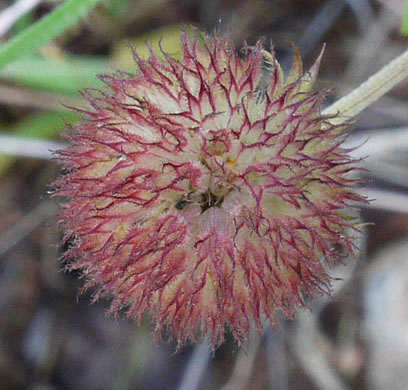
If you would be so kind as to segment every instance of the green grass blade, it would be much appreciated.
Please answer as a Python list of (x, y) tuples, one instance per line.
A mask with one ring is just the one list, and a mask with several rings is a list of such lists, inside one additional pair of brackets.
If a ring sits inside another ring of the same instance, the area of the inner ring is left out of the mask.
[(63, 4), (59, 6), (53, 11), (12, 39), (0, 48), (0, 69), (9, 63), (17, 59), (30, 54), (60, 35), (66, 29), (73, 26), (93, 8), (98, 3), (103, 0), (66, 0)]
[(404, 35), (408, 35), (408, 0), (406, 0), (405, 3), (405, 5), (403, 15), (401, 29), (402, 34)]
[(8, 66), (0, 71), (0, 79), (2, 79), (16, 83), (18, 85), (45, 91), (70, 95), (77, 95), (78, 91), (86, 87), (100, 87), (104, 84), (97, 77), (98, 74), (114, 73), (114, 69), (109, 64), (107, 58), (99, 58), (67, 57), (62, 60), (48, 59), (37, 56), (15, 61), (12, 66)]

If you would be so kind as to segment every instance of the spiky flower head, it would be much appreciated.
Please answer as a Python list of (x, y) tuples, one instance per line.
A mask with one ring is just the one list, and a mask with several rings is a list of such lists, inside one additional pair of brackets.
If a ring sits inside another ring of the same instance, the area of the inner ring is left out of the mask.
[(245, 341), (253, 323), (261, 330), (265, 319), (273, 322), (277, 308), (290, 318), (305, 302), (305, 298), (329, 291), (330, 280), (325, 263), (338, 263), (344, 254), (335, 249), (340, 242), (349, 253), (353, 250), (352, 232), (353, 224), (347, 210), (362, 198), (353, 192), (354, 179), (348, 174), (355, 168), (354, 162), (342, 147), (346, 126), (333, 124), (319, 112), (324, 94), (310, 92), (319, 67), (320, 57), (308, 72), (303, 74), (301, 60), (296, 49), (292, 70), (286, 80), (273, 53), (265, 52), (260, 42), (238, 55), (229, 39), (221, 37), (192, 38), (185, 32), (181, 37), (183, 59), (178, 61), (163, 53), (162, 60), (152, 52), (147, 61), (134, 54), (139, 70), (136, 74), (121, 74), (102, 77), (109, 91), (84, 93), (93, 109), (85, 112), (86, 118), (71, 131), (72, 146), (58, 152), (67, 173), (55, 182), (56, 194), (68, 198), (61, 213), (70, 247), (67, 253), (70, 269), (81, 269), (86, 278), (88, 287), (96, 287), (96, 298), (107, 296), (112, 297), (111, 311), (124, 309), (129, 316), (139, 319), (149, 310), (157, 338), (165, 327), (180, 344), (199, 335), (208, 335), (215, 347), (223, 342), (225, 329), (229, 329), (238, 341)]

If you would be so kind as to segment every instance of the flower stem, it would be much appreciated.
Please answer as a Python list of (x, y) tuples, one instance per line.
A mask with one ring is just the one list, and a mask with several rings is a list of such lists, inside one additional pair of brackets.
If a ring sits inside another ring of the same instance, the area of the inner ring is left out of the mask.
[(353, 91), (330, 106), (323, 111), (323, 115), (338, 115), (334, 118), (330, 122), (334, 124), (339, 124), (355, 116), (385, 94), (392, 88), (408, 76), (408, 50), (388, 64)]

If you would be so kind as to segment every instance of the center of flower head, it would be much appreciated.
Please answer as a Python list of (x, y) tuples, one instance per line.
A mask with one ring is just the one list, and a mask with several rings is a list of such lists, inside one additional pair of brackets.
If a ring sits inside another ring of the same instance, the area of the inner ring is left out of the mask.
[(198, 204), (201, 208), (201, 213), (212, 207), (220, 207), (224, 199), (224, 195), (217, 195), (209, 191), (203, 193), (198, 195), (196, 194), (190, 193), (180, 198), (175, 205), (175, 208), (179, 210), (183, 210), (187, 205), (192, 204)]
[[(189, 205), (199, 206), (201, 210), (201, 214), (212, 207), (221, 207), (225, 198), (234, 188), (233, 182), (236, 180), (236, 176), (228, 167), (233, 165), (228, 157), (222, 155), (228, 151), (224, 143), (216, 142), (210, 142), (207, 151), (206, 156), (200, 159), (200, 165), (202, 169), (200, 175), (205, 178), (206, 188), (201, 191), (194, 189), (180, 196), (175, 205), (176, 210), (182, 210)], [(188, 187), (193, 188), (190, 182)], [(211, 149), (211, 153), (207, 152)]]

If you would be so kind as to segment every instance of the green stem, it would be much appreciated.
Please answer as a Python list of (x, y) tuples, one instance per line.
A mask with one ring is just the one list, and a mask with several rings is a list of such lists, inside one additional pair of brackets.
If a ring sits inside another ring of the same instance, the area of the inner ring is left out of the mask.
[(68, 28), (76, 24), (80, 18), (84, 17), (100, 0), (66, 0), (63, 4), (34, 24), (16, 36), (0, 48), (0, 69), (9, 63), (17, 59), (30, 54), (49, 42), (55, 38)]

